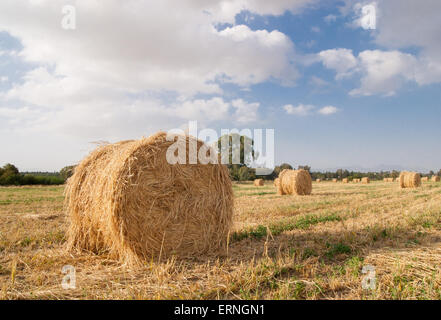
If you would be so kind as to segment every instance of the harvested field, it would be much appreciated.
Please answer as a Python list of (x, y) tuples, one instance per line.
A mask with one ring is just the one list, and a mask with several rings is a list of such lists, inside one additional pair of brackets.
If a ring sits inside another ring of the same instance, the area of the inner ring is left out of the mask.
[[(441, 272), (438, 265), (441, 260), (441, 184), (430, 181), (415, 189), (401, 189), (398, 184), (373, 181), (369, 184), (338, 184), (324, 181), (314, 186), (311, 196), (278, 195), (274, 187), (268, 184), (256, 190), (252, 183), (233, 184), (235, 197), (234, 222), (227, 253), (222, 256), (206, 255), (190, 258), (164, 258), (146, 261), (144, 266), (127, 268), (105, 254), (69, 253), (65, 250), (66, 219), (63, 210), (63, 187), (0, 187), (0, 294), (3, 299), (271, 299), (441, 299)], [(61, 270), (67, 264), (76, 268), (76, 289), (62, 289), (61, 282), (64, 276)], [(377, 282), (376, 290), (363, 289), (361, 283), (365, 275), (362, 270), (367, 264), (375, 267)]]

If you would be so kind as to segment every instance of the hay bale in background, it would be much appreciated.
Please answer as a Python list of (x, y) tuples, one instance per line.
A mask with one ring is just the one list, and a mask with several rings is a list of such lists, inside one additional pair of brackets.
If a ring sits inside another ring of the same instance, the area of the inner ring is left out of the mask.
[(361, 179), (361, 183), (365, 184), (369, 184), (370, 183), (370, 179), (368, 177), (364, 177)]
[(254, 186), (264, 186), (264, 180), (262, 179), (255, 179), (254, 182)]
[(279, 184), (280, 181), (279, 178), (276, 178), (274, 181), (274, 186), (277, 188)]
[(421, 186), (421, 179), (420, 174), (419, 174), (415, 172), (408, 172), (404, 171), (400, 173), (399, 181), (401, 189), (402, 188), (415, 188)]
[[(176, 142), (166, 140), (166, 133), (160, 132), (147, 138), (135, 141), (126, 141), (99, 147), (83, 160), (77, 167), (67, 184), (65, 205), (70, 224), (67, 233), (68, 247), (90, 251), (97, 253), (108, 252), (110, 256), (128, 264), (136, 263), (154, 256), (167, 256), (175, 254), (179, 256), (187, 256), (209, 252), (215, 252), (225, 247), (232, 223), (233, 205), (233, 190), (227, 167), (223, 165), (212, 164), (169, 164), (166, 159), (167, 149)], [(197, 139), (186, 137), (179, 143), (186, 143), (188, 163), (188, 141)], [(206, 145), (200, 141), (196, 141), (198, 149)]]
[(311, 194), (312, 188), (312, 182), (311, 177), (308, 171), (302, 169), (298, 170), (294, 170), (284, 169), (279, 175), (278, 194), (283, 195), (287, 194), (294, 195), (292, 194), (303, 195), (307, 195)]
[(321, 179), (316, 179), (316, 182), (319, 183), (321, 182)]
[(421, 180), (423, 182), (428, 182), (429, 180), (429, 178), (427, 177), (422, 177)]
[(338, 181), (335, 177), (334, 179), (333, 177), (332, 182), (336, 183)]
[(361, 182), (360, 181), (360, 179), (356, 178), (355, 177), (352, 181), (355, 183)]
[(432, 182), (439, 182), (440, 181), (440, 177), (438, 176), (432, 176), (432, 180), (431, 178)]
[(348, 183), (349, 182), (348, 178), (343, 178), (342, 181), (344, 183)]

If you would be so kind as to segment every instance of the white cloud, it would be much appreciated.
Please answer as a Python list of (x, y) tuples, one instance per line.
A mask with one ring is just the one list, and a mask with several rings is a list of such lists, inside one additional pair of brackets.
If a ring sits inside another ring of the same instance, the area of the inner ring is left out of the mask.
[(258, 109), (260, 105), (259, 103), (249, 103), (241, 99), (237, 99), (232, 101), (232, 107), (235, 108), (235, 111), (232, 118), (233, 119), (238, 123), (240, 124), (251, 123), (256, 122), (258, 119)]
[[(415, 82), (421, 85), (426, 83), (428, 73), (433, 73), (437, 70), (441, 73), (441, 65), (434, 64), (430, 66), (430, 62), (426, 60), (420, 59), (412, 55), (395, 50), (388, 51), (378, 50), (367, 50), (360, 52), (357, 57), (353, 55), (351, 50), (345, 49), (333, 49), (320, 52), (317, 57), (322, 62), (325, 67), (336, 71), (336, 79), (341, 79), (356, 75), (360, 75), (360, 87), (353, 89), (349, 92), (352, 95), (362, 95), (366, 96), (379, 94), (388, 96), (394, 95), (401, 86), (407, 82)], [(434, 69), (429, 71), (430, 68)]]
[(10, 79), (9, 78), (8, 76), (1, 76), (0, 79), (0, 83), (5, 82), (6, 82)]
[[(413, 76), (409, 74), (407, 66), (401, 74), (400, 79), (398, 79), (399, 84), (403, 83), (403, 79), (413, 78), (412, 80), (420, 85), (424, 85), (441, 82), (441, 43), (440, 39), (441, 21), (439, 17), (439, 12), (441, 12), (441, 1), (435, 0), (418, 1), (410, 0), (391, 0), (374, 2), (370, 1), (346, 0), (345, 5), (341, 10), (342, 14), (347, 15), (354, 14), (362, 5), (374, 3), (376, 7), (376, 29), (374, 33), (369, 31), (375, 43), (385, 48), (384, 52), (401, 52), (404, 56), (407, 49), (417, 50), (413, 57), (416, 61), (413, 67)], [(386, 85), (393, 88), (389, 92), (394, 92), (400, 86), (390, 83)], [(355, 25), (360, 26), (360, 17), (355, 14)], [(403, 58), (396, 54), (395, 63)], [(396, 77), (392, 77), (392, 81), (397, 81)]]
[(320, 29), (318, 26), (312, 26), (311, 29), (312, 32), (316, 33), (320, 33), (321, 30)]
[(353, 70), (357, 65), (357, 60), (350, 49), (339, 48), (337, 49), (333, 49), (322, 51), (318, 54), (318, 58), (323, 64), (326, 68), (332, 69), (336, 71), (336, 79), (339, 79), (350, 76), (352, 74)]
[(299, 104), (298, 106), (294, 106), (290, 104), (286, 104), (288, 105), (284, 105), (283, 108), (286, 112), (288, 114), (300, 116), (305, 116), (310, 115), (315, 108), (313, 105), (309, 105)]
[[(156, 2), (128, 0), (122, 4), (116, 0), (74, 2), (77, 14), (77, 29), (68, 31), (61, 28), (61, 8), (66, 2), (58, 0), (45, 0), (21, 2), (5, 0), (0, 2), (0, 32), (5, 31), (20, 41), (23, 49), (15, 55), (30, 66), (37, 66), (5, 92), (0, 92), (2, 110), (10, 130), (20, 129), (13, 124), (25, 119), (24, 110), (33, 117), (21, 128), (22, 132), (47, 132), (68, 134), (83, 139), (117, 139), (122, 136), (139, 136), (160, 129), (166, 130), (188, 120), (198, 120), (206, 122), (225, 121), (242, 124), (258, 121), (259, 103), (240, 99), (224, 100), (221, 86), (228, 82), (244, 90), (255, 84), (270, 81), (292, 86), (299, 75), (294, 66), (296, 56), (293, 42), (284, 34), (276, 30), (251, 30), (248, 26), (235, 24), (235, 16), (243, 10), (262, 15), (278, 15), (288, 11), (296, 14), (316, 1), (312, 0), (267, 1), (257, 0), (221, 1), (207, 0), (175, 1), (167, 0)], [(233, 23), (228, 27), (218, 29), (221, 23)], [(195, 98), (204, 93), (204, 99)], [(2, 50), (2, 55), (11, 53)]]
[(333, 106), (326, 106), (318, 110), (318, 113), (324, 115), (329, 115), (337, 113), (339, 110), (339, 109)]

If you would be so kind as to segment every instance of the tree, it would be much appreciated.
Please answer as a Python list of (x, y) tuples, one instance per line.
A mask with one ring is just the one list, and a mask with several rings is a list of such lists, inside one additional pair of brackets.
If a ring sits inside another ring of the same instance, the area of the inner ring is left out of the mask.
[(66, 180), (73, 175), (74, 170), (75, 166), (73, 165), (69, 166), (67, 166), (61, 169), (60, 172), (60, 176), (65, 180)]
[(228, 161), (227, 165), (233, 165), (233, 154), (236, 156), (236, 152), (239, 151), (239, 159), (234, 159), (235, 160), (239, 160), (239, 163), (234, 163), (235, 164), (246, 165), (250, 165), (255, 153), (254, 150), (254, 141), (250, 138), (246, 136), (233, 133), (228, 135), (224, 135), (219, 138), (217, 143), (218, 145), (218, 149), (221, 155), (228, 155)]
[(19, 170), (13, 165), (9, 163), (5, 165), (4, 165), (1, 171), (0, 180), (0, 184), (3, 185), (8, 185), (19, 184), (20, 175), (19, 174)]
[(310, 172), (311, 168), (310, 166), (304, 165), (299, 165), (298, 168), (299, 170), (302, 169), (307, 171)]

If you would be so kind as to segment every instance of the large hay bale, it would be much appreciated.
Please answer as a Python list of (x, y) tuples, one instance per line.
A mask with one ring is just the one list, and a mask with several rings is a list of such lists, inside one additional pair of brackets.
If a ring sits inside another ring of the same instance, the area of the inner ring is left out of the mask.
[(190, 139), (198, 149), (206, 145), (192, 137), (181, 137), (180, 142), (181, 147), (185, 142), (187, 164), (169, 164), (166, 159), (167, 150), (175, 141), (166, 141), (166, 133), (160, 132), (149, 137), (134, 141), (125, 141), (99, 147), (83, 160), (77, 167), (73, 175), (68, 181), (66, 191), (66, 209), (70, 224), (67, 232), (68, 248), (73, 249), (81, 249), (97, 253), (106, 252), (112, 257), (128, 264), (135, 263), (154, 256), (167, 256), (171, 255), (186, 256), (216, 251), (225, 247), (232, 223), (233, 205), (233, 192), (228, 170), (225, 165), (211, 164), (189, 164), (189, 143)]
[(302, 169), (298, 170), (294, 170), (284, 169), (279, 175), (278, 195), (279, 194), (283, 195), (287, 194), (294, 195), (292, 194), (303, 195), (307, 195), (311, 194), (312, 188), (312, 182), (311, 177), (308, 171)]
[(343, 178), (342, 181), (344, 183), (348, 183), (349, 182), (348, 178)]
[(440, 181), (440, 177), (438, 176), (432, 176), (432, 180), (431, 178), (432, 182), (439, 182)]
[(429, 178), (427, 177), (421, 177), (421, 181), (424, 182), (428, 182), (429, 180)]
[(274, 186), (277, 188), (279, 184), (280, 181), (279, 178), (276, 178), (274, 181)]
[(413, 188), (421, 186), (421, 179), (420, 174), (419, 174), (415, 172), (408, 172), (404, 171), (400, 173), (399, 181), (401, 189), (402, 188)]
[(262, 179), (255, 179), (254, 182), (254, 186), (264, 186), (264, 180)]
[(361, 179), (361, 183), (365, 184), (369, 184), (370, 182), (370, 181), (369, 177), (364, 177)]

